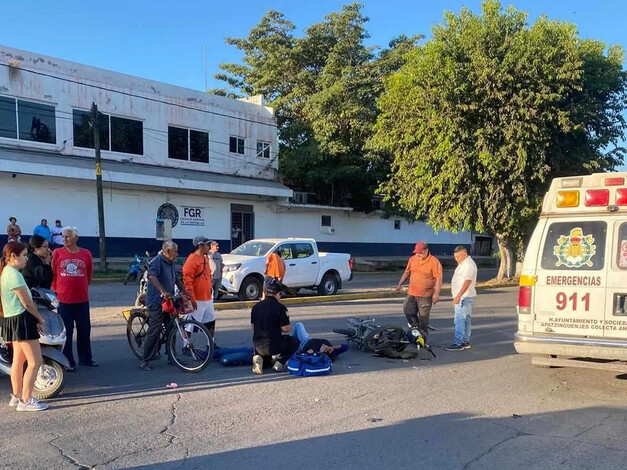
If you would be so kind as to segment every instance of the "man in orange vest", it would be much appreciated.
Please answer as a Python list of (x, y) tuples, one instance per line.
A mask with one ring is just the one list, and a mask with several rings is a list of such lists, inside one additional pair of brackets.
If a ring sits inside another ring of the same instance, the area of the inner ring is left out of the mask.
[(277, 280), (281, 286), (283, 286), (282, 282), (286, 271), (286, 266), (284, 260), (276, 252), (272, 252), (266, 257), (264, 290), (261, 301), (265, 299), (265, 286), (273, 279)]

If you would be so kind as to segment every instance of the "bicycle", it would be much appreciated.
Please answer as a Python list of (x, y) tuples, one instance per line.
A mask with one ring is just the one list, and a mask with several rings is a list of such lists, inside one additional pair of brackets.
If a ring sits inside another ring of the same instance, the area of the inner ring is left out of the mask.
[[(166, 320), (162, 326), (158, 343), (157, 352), (165, 344), (169, 362), (173, 363), (181, 370), (185, 372), (200, 372), (207, 366), (213, 357), (214, 349), (213, 339), (207, 328), (202, 324), (194, 320), (187, 315), (179, 315), (173, 316), (166, 313)], [(148, 314), (146, 308), (131, 308), (121, 313), (127, 322), (127, 339), (132, 352), (138, 359), (143, 359), (143, 349), (148, 329)]]

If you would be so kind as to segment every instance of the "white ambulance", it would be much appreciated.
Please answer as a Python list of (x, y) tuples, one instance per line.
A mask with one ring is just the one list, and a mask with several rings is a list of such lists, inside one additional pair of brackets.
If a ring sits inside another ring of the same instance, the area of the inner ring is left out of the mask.
[(627, 361), (627, 173), (605, 173), (586, 176), (558, 178), (554, 180), (544, 199), (540, 218), (528, 245), (521, 273), (518, 304), (518, 331), (515, 337), (516, 352), (534, 355), (532, 362), (539, 365), (602, 368), (625, 372), (627, 365), (619, 363), (598, 360)]

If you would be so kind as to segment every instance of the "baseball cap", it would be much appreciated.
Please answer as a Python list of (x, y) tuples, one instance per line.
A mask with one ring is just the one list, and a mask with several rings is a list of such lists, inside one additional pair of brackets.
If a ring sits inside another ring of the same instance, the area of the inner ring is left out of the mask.
[(193, 240), (193, 245), (194, 247), (198, 247), (199, 245), (203, 245), (209, 243), (210, 241), (207, 237), (201, 236), (195, 236)]
[(413, 253), (416, 254), (422, 253), (422, 252), (428, 248), (428, 245), (423, 241), (418, 241), (415, 246)]

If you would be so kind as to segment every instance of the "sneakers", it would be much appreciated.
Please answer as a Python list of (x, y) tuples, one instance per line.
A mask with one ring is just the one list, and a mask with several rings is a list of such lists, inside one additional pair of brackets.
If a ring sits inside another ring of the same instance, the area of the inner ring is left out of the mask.
[(263, 373), (263, 357), (260, 355), (254, 355), (253, 358), (252, 362), (253, 362), (252, 372), (257, 375), (262, 375)]
[(17, 407), (20, 401), (19, 398), (18, 398), (12, 394), (11, 393), (11, 398), (8, 406), (11, 407)]
[(48, 405), (39, 402), (34, 398), (32, 398), (26, 402), (23, 402), (20, 400), (16, 407), (17, 412), (38, 411), (42, 411), (47, 409)]
[(453, 345), (443, 348), (447, 351), (461, 351), (465, 349), (464, 345), (462, 344), (451, 344)]
[(286, 370), (286, 366), (282, 363), (278, 361), (277, 360), (273, 366), (273, 369), (277, 372), (283, 372)]
[(463, 343), (462, 345), (464, 348), (465, 349), (471, 349), (471, 345), (468, 341), (467, 343)]

